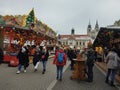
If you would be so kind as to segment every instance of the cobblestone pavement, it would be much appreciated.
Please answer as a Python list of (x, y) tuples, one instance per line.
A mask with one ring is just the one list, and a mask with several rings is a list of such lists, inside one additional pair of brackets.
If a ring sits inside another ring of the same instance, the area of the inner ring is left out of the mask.
[(119, 89), (110, 86), (105, 83), (104, 84), (105, 76), (96, 68), (94, 68), (95, 72), (94, 71), (94, 76), (95, 78), (93, 83), (88, 83), (84, 81), (81, 81), (79, 82), (75, 80), (70, 80), (70, 76), (72, 75), (72, 72), (69, 67), (67, 68), (67, 65), (69, 65), (70, 61), (65, 67), (67, 69), (64, 73), (63, 77), (63, 81), (61, 82), (56, 80), (56, 66), (52, 64), (53, 60), (51, 59), (50, 58), (47, 64), (47, 70), (45, 74), (43, 76), (42, 71), (42, 63), (40, 63), (39, 68), (37, 72), (34, 72), (34, 68), (32, 64), (31, 63), (27, 69), (27, 72), (25, 73), (16, 74), (17, 68), (18, 67), (9, 67), (7, 66), (9, 65), (5, 64), (0, 65), (0, 90), (106, 90), (104, 89), (111, 90), (117, 90)]

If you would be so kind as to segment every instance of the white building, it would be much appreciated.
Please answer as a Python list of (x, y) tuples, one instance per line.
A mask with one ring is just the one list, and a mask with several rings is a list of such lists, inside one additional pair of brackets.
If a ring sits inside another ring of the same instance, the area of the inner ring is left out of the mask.
[(87, 48), (88, 43), (91, 41), (91, 37), (86, 34), (87, 35), (82, 35), (78, 34), (77, 36), (74, 32), (76, 31), (73, 29), (72, 28), (71, 33), (70, 35), (59, 35), (58, 38), (59, 36), (58, 40), (61, 45), (66, 46), (73, 46), (77, 48), (84, 49), (82, 48)]
[(94, 29), (92, 29), (92, 27), (90, 23), (90, 22), (89, 20), (89, 24), (87, 28), (87, 35), (91, 37), (93, 39), (95, 39), (99, 31), (99, 28), (98, 21), (96, 21), (96, 24)]

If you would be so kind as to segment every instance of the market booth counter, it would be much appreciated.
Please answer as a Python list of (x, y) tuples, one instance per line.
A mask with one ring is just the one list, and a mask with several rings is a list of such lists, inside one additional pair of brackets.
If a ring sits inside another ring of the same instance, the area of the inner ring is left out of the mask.
[(76, 59), (74, 59), (75, 61), (74, 70), (72, 76), (70, 77), (71, 79), (82, 80), (86, 80), (85, 69), (86, 71), (86, 66), (85, 61), (82, 57), (81, 54), (78, 54)]

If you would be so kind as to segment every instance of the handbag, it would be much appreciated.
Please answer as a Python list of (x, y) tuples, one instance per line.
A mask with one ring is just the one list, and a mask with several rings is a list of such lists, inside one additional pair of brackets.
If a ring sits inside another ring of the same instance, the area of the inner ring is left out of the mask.
[(45, 54), (44, 56), (43, 54), (41, 58), (44, 59), (45, 58)]

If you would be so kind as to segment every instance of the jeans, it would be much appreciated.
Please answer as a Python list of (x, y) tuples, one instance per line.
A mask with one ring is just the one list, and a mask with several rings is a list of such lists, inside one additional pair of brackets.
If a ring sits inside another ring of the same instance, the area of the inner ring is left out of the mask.
[(43, 60), (42, 59), (43, 67), (44, 72), (46, 69), (46, 67), (47, 61)]
[(108, 69), (107, 73), (106, 78), (110, 78), (109, 77), (111, 73), (111, 80), (113, 83), (115, 79), (115, 75), (116, 71), (115, 69)]
[(23, 65), (21, 64), (18, 65), (18, 70), (21, 71), (22, 66), (24, 66), (24, 70), (26, 70), (26, 64)]
[(57, 68), (57, 78), (58, 78), (62, 79), (63, 71), (63, 66), (56, 66)]

